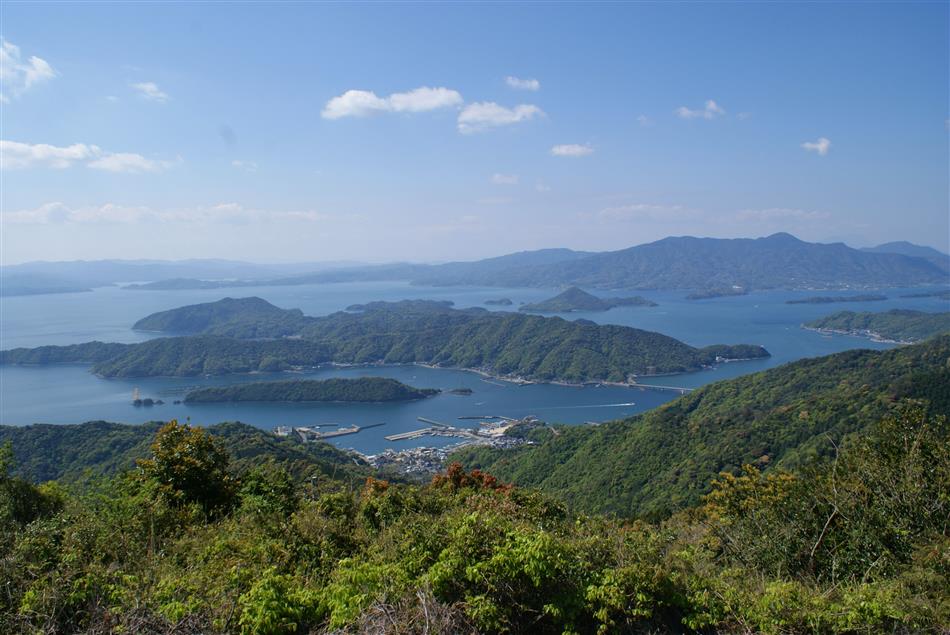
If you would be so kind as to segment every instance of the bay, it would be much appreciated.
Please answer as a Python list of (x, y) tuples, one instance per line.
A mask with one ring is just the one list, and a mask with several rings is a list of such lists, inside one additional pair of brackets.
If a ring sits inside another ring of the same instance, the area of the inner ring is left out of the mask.
[[(236, 420), (267, 429), (280, 425), (363, 424), (381, 423), (385, 425), (334, 439), (333, 444), (371, 454), (386, 448), (446, 445), (456, 440), (428, 437), (412, 441), (388, 442), (385, 436), (424, 427), (418, 416), (454, 425), (466, 423), (457, 417), (482, 415), (535, 416), (549, 422), (577, 424), (621, 418), (650, 409), (678, 396), (677, 392), (617, 387), (538, 385), (521, 386), (484, 378), (472, 372), (414, 366), (394, 367), (326, 368), (304, 373), (197, 378), (100, 379), (89, 373), (86, 365), (59, 365), (43, 367), (0, 367), (0, 424), (71, 423), (100, 419), (131, 423), (176, 418), (203, 425)], [(131, 324), (152, 312), (229, 297), (259, 296), (283, 308), (299, 308), (309, 315), (325, 315), (359, 302), (420, 298), (453, 301), (458, 308), (484, 306), (485, 300), (506, 297), (514, 302), (507, 310), (556, 295), (557, 289), (505, 289), (470, 287), (420, 287), (398, 282), (376, 282), (278, 287), (150, 292), (107, 287), (84, 293), (4, 298), (0, 312), (0, 349), (91, 341), (140, 342), (157, 334), (132, 331)], [(695, 373), (649, 378), (650, 384), (693, 388), (714, 381), (764, 369), (805, 357), (823, 355), (853, 348), (885, 349), (893, 345), (847, 336), (827, 336), (800, 328), (801, 323), (841, 310), (880, 311), (903, 307), (935, 312), (950, 309), (950, 302), (936, 298), (899, 298), (922, 289), (882, 289), (887, 301), (823, 305), (786, 304), (786, 300), (824, 294), (812, 291), (766, 291), (739, 296), (689, 301), (685, 291), (636, 291), (660, 305), (656, 307), (619, 307), (606, 312), (564, 314), (564, 319), (584, 319), (657, 331), (697, 346), (719, 343), (760, 343), (773, 354), (769, 359), (731, 363)], [(276, 404), (272, 403), (172, 404), (190, 387), (305, 376), (312, 377), (388, 376), (422, 388), (472, 388), (472, 396), (447, 394), (416, 402), (376, 404)], [(161, 398), (166, 404), (149, 408), (132, 406), (131, 395), (136, 387), (143, 397)], [(598, 295), (625, 295), (621, 291)]]

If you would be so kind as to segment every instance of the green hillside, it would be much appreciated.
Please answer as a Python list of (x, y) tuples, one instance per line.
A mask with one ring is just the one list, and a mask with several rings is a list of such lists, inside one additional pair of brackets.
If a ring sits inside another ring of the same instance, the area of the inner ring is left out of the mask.
[(888, 411), (896, 399), (906, 397), (928, 399), (933, 411), (950, 415), (950, 335), (921, 344), (887, 351), (856, 350), (787, 364), (777, 368), (708, 385), (656, 409), (634, 417), (593, 427), (563, 427), (553, 438), (547, 430), (537, 432), (540, 445), (507, 451), (479, 448), (462, 450), (455, 455), (466, 466), (480, 468), (522, 486), (539, 487), (582, 511), (615, 513), (625, 516), (659, 514), (697, 504), (718, 472), (737, 472), (743, 464), (794, 469), (819, 456), (830, 456), (847, 435), (862, 431)]
[[(135, 425), (95, 421), (72, 425), (35, 424), (27, 426), (0, 426), (0, 445), (8, 442), (12, 445), (16, 476), (35, 482), (58, 480), (64, 482), (78, 482), (104, 475), (113, 475), (134, 467), (136, 460), (147, 457), (156, 433), (164, 423), (157, 422)], [(326, 443), (300, 443), (239, 422), (228, 422), (207, 427), (208, 432), (219, 441), (232, 458), (232, 466), (238, 471), (249, 469), (266, 460), (272, 460), (282, 465), (297, 477), (303, 478), (316, 474), (344, 476), (351, 473), (355, 476), (368, 474), (368, 468), (358, 466), (351, 456)]]
[(806, 328), (857, 335), (902, 342), (911, 342), (920, 341), (942, 333), (950, 333), (950, 312), (930, 313), (912, 310), (895, 309), (885, 312), (858, 312), (843, 311), (803, 324)]

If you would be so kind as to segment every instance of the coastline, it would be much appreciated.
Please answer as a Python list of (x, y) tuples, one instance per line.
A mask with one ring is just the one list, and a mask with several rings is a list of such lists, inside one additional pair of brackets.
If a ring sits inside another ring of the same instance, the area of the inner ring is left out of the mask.
[(905, 340), (896, 340), (887, 338), (873, 331), (859, 330), (825, 329), (826, 328), (810, 327), (802, 323), (801, 328), (808, 331), (816, 332), (823, 335), (842, 335), (863, 338), (878, 343), (901, 345), (911, 345), (916, 343), (915, 341)]

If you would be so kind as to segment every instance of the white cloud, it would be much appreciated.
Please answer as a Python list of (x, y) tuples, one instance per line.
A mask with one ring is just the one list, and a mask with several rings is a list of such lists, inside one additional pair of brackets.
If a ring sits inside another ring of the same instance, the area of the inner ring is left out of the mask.
[(824, 137), (819, 137), (815, 142), (805, 142), (801, 144), (801, 147), (807, 151), (812, 152), (817, 152), (818, 155), (822, 156), (826, 156), (830, 150), (831, 144), (830, 140)]
[(742, 121), (750, 119), (752, 117), (752, 113), (750, 112), (741, 112), (736, 115), (737, 120), (742, 120)]
[(18, 98), (33, 86), (55, 77), (56, 73), (47, 61), (35, 56), (30, 56), (26, 61), (22, 60), (19, 47), (5, 40), (0, 40), (0, 103), (10, 103), (11, 99)]
[(460, 105), (464, 101), (457, 91), (441, 87), (436, 88), (420, 87), (407, 92), (392, 94), (384, 98), (378, 97), (373, 91), (357, 90), (350, 90), (328, 101), (321, 114), (323, 118), (332, 120), (347, 117), (361, 117), (384, 112), (423, 112)]
[(538, 181), (535, 186), (535, 190), (540, 193), (545, 193), (551, 191), (551, 187), (543, 182)]
[(520, 90), (537, 91), (540, 89), (540, 82), (536, 79), (522, 79), (512, 76), (508, 76), (505, 81), (509, 87)]
[(654, 125), (654, 121), (646, 115), (641, 114), (637, 118), (639, 125), (643, 127), (651, 127)]
[(176, 162), (149, 159), (141, 155), (133, 153), (110, 153), (88, 163), (88, 167), (95, 169), (113, 172), (132, 173), (159, 172), (173, 166)]
[(61, 147), (45, 144), (30, 144), (4, 140), (0, 140), (0, 168), (5, 169), (36, 167), (45, 167), (61, 169), (69, 167), (75, 163), (96, 158), (102, 154), (101, 149), (96, 145), (78, 144)]
[(298, 222), (346, 221), (352, 216), (330, 214), (313, 210), (271, 210), (249, 209), (237, 203), (226, 203), (177, 209), (156, 210), (145, 206), (130, 206), (111, 203), (95, 206), (70, 207), (60, 202), (51, 202), (35, 208), (2, 213), (0, 217), (4, 223), (28, 224), (93, 224), (97, 223), (128, 224), (143, 222), (162, 223), (245, 224), (251, 222), (270, 222), (282, 220)]
[(764, 209), (753, 209), (741, 210), (735, 214), (735, 220), (742, 221), (753, 221), (764, 222), (776, 220), (781, 220), (785, 221), (794, 220), (802, 221), (821, 220), (827, 219), (830, 215), (826, 212), (788, 208), (768, 208)]
[(258, 167), (257, 163), (252, 161), (234, 160), (230, 163), (234, 168), (248, 172), (253, 172), (257, 171)]
[(663, 205), (643, 203), (637, 203), (610, 207), (598, 211), (594, 215), (599, 220), (609, 222), (620, 222), (644, 220), (659, 221), (679, 221), (696, 218), (701, 214), (698, 210), (689, 209), (679, 205)]
[(4, 140), (0, 140), (0, 169), (39, 168), (65, 169), (77, 164), (85, 165), (90, 168), (108, 171), (133, 173), (150, 172), (158, 172), (173, 166), (176, 162), (149, 159), (139, 154), (129, 153), (115, 153), (105, 152), (98, 146), (79, 143), (60, 147), (47, 144), (30, 144)]
[(704, 105), (703, 109), (696, 110), (692, 110), (684, 106), (679, 107), (674, 111), (680, 118), (687, 119), (700, 119), (711, 120), (717, 117), (724, 115), (726, 111), (719, 106), (714, 100), (707, 100)]
[(491, 178), (492, 183), (498, 185), (517, 185), (519, 182), (519, 175), (509, 175), (498, 173), (494, 173)]
[(145, 99), (158, 102), (163, 103), (169, 100), (169, 96), (164, 92), (153, 82), (143, 82), (139, 83), (131, 83), (129, 86)]
[(583, 145), (577, 144), (563, 144), (553, 146), (550, 151), (550, 154), (554, 156), (565, 157), (580, 157), (587, 156), (593, 153), (594, 149), (588, 144)]
[(536, 117), (545, 115), (543, 111), (535, 105), (525, 104), (518, 105), (513, 108), (508, 108), (493, 102), (479, 102), (467, 105), (460, 113), (458, 117), (458, 131), (464, 134), (470, 134), (484, 131), (493, 128), (517, 123), (530, 120)]

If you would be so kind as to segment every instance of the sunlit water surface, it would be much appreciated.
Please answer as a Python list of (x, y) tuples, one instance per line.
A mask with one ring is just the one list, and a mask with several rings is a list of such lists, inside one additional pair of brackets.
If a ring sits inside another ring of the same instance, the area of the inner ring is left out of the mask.
[[(332, 440), (338, 446), (372, 454), (386, 448), (445, 445), (458, 440), (427, 437), (413, 441), (388, 442), (384, 436), (424, 427), (417, 416), (460, 426), (459, 416), (494, 415), (517, 417), (531, 414), (550, 422), (580, 424), (621, 418), (655, 407), (677, 396), (675, 392), (615, 387), (520, 386), (483, 378), (469, 372), (418, 367), (328, 368), (304, 373), (197, 378), (100, 379), (81, 364), (40, 367), (0, 367), (0, 425), (23, 425), (40, 422), (58, 424), (102, 420), (136, 423), (177, 418), (203, 424), (237, 420), (266, 429), (279, 425), (312, 425), (326, 423), (367, 425), (380, 422), (384, 425)], [(453, 301), (457, 307), (483, 306), (486, 299), (507, 297), (517, 305), (542, 300), (558, 292), (552, 289), (431, 288), (383, 282), (255, 288), (149, 292), (107, 287), (84, 293), (4, 298), (0, 309), (0, 349), (91, 341), (136, 342), (156, 336), (131, 330), (133, 322), (153, 312), (228, 297), (259, 296), (282, 308), (299, 308), (309, 315), (324, 315), (360, 302), (421, 298)], [(751, 343), (764, 345), (773, 355), (765, 360), (724, 364), (714, 369), (681, 375), (650, 378), (652, 384), (691, 387), (772, 367), (795, 360), (855, 348), (887, 349), (890, 345), (848, 336), (827, 336), (799, 328), (802, 323), (840, 310), (877, 311), (903, 307), (935, 312), (950, 309), (948, 301), (935, 298), (899, 298), (922, 289), (884, 289), (888, 301), (824, 305), (786, 304), (786, 300), (826, 293), (777, 291), (759, 292), (744, 296), (687, 302), (684, 291), (635, 292), (659, 303), (658, 307), (622, 307), (599, 313), (571, 313), (561, 317), (630, 326), (661, 332), (696, 346), (718, 343)], [(473, 389), (469, 397), (445, 393), (423, 401), (379, 404), (257, 403), (173, 404), (190, 387), (303, 376), (314, 377), (388, 376), (417, 387)], [(161, 398), (166, 404), (147, 408), (131, 405), (132, 389), (138, 388), (143, 397)]]

